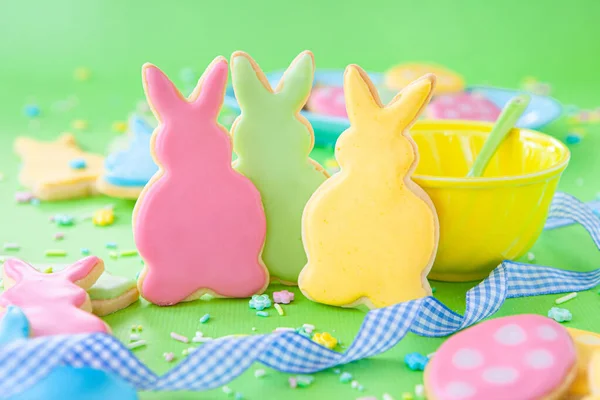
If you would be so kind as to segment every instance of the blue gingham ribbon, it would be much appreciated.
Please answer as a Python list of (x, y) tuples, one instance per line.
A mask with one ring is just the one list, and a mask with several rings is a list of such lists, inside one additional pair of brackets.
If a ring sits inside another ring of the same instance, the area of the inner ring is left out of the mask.
[[(282, 372), (300, 374), (312, 373), (384, 352), (397, 344), (409, 331), (422, 336), (437, 337), (446, 336), (472, 325), (496, 312), (507, 298), (511, 298), (587, 290), (600, 283), (600, 269), (587, 272), (568, 271), (535, 265), (506, 261), (500, 265), (481, 283), (467, 292), (465, 315), (457, 314), (433, 297), (419, 299), (371, 311), (366, 316), (354, 341), (343, 354), (331, 351), (294, 332), (285, 332), (262, 335), (223, 338), (205, 343), (163, 376), (158, 376), (149, 369), (115, 337), (104, 334), (54, 336), (15, 341), (0, 349), (0, 396), (9, 396), (26, 388), (44, 377), (54, 368), (60, 366), (87, 367), (103, 370), (119, 376), (140, 390), (170, 391), (179, 390), (201, 391), (218, 387), (227, 383), (241, 374), (256, 361)], [(579, 222), (587, 231), (600, 249), (600, 220), (589, 207), (566, 193), (556, 193), (552, 202), (546, 229)]]

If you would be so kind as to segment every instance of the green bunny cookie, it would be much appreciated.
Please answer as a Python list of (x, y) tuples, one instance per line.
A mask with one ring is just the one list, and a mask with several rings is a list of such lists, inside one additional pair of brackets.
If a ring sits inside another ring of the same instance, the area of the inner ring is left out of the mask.
[(314, 59), (311, 52), (305, 51), (294, 60), (281, 79), (277, 87), (273, 90), (261, 69), (250, 56), (242, 52), (232, 54), (231, 64), (233, 87), (242, 112), (232, 126), (234, 150), (238, 157), (234, 167), (251, 180), (260, 191), (267, 219), (267, 237), (262, 256), (271, 276), (271, 280), (291, 285), (297, 285), (298, 276), (307, 261), (302, 241), (301, 224), (303, 210), (308, 200), (314, 192), (327, 178), (327, 174), (321, 166), (309, 157), (314, 144), (314, 135), (310, 123), (299, 114), (310, 94), (314, 73)]

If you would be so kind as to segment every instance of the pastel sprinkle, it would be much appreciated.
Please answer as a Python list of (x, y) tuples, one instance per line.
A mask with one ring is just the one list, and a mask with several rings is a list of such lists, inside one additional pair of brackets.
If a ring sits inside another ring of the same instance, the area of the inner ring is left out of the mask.
[(278, 291), (273, 293), (273, 301), (276, 303), (288, 304), (292, 301), (294, 300), (294, 293), (286, 290), (281, 290), (283, 291)]
[(117, 243), (113, 242), (107, 242), (106, 244), (106, 248), (112, 249), (116, 249), (117, 247)]
[(85, 81), (89, 80), (91, 76), (91, 72), (89, 68), (83, 67), (79, 67), (74, 70), (74, 74), (73, 75), (75, 80), (80, 81)]
[(139, 340), (128, 344), (127, 347), (130, 349), (135, 349), (146, 345), (148, 343), (144, 340)]
[(233, 390), (231, 389), (227, 386), (223, 386), (222, 388), (222, 392), (228, 395), (233, 394)]
[(118, 254), (122, 257), (136, 256), (138, 254), (137, 250), (125, 250), (127, 251), (122, 251)]
[(302, 327), (304, 328), (306, 332), (311, 333), (314, 331), (315, 327), (314, 325), (304, 323)]
[(424, 355), (417, 352), (407, 354), (404, 358), (404, 361), (410, 370), (415, 371), (423, 371), (429, 360), (427, 356)]
[(564, 303), (578, 296), (576, 292), (573, 292), (569, 294), (555, 300), (555, 304), (559, 305), (560, 304)]
[(137, 329), (140, 333), (143, 329), (142, 325), (137, 325)]
[(413, 400), (414, 398), (415, 397), (411, 394), (413, 393), (405, 392), (402, 395), (402, 400)]
[(58, 232), (56, 233), (55, 233), (53, 237), (54, 237), (55, 240), (60, 240), (64, 239), (65, 234), (62, 232)]
[(274, 307), (277, 311), (280, 316), (284, 316), (285, 314), (283, 309), (277, 302), (276, 304), (275, 302)]
[(256, 314), (257, 316), (264, 317), (268, 317), (269, 315), (270, 314), (266, 311), (257, 311)]
[(338, 368), (334, 368), (332, 371), (334, 372), (332, 373), (339, 375), (341, 372), (342, 371)]
[(290, 377), (288, 380), (289, 385), (290, 387), (295, 389), (298, 385), (297, 386), (297, 381), (294, 377)]
[(39, 116), (41, 112), (39, 106), (38, 106), (34, 104), (29, 104), (31, 105), (26, 105), (24, 108), (24, 113), (27, 117), (32, 118), (38, 117)]
[(424, 398), (425, 396), (425, 389), (423, 384), (417, 384), (415, 387), (414, 391), (416, 396), (420, 398)]
[(278, 332), (294, 332), (295, 330), (294, 328), (286, 327), (278, 327), (273, 331)]
[(16, 202), (19, 203), (28, 203), (36, 197), (32, 194), (34, 193), (27, 192), (16, 192), (14, 197)]
[(119, 253), (115, 251), (110, 251), (109, 254), (110, 257), (114, 259), (117, 259), (119, 257)]
[(173, 352), (166, 352), (164, 353), (163, 352), (163, 356), (165, 360), (165, 361), (169, 362), (173, 361), (175, 357)]
[(353, 377), (351, 373), (347, 372), (342, 372), (339, 378), (340, 383), (348, 383), (352, 381)]
[(72, 123), (72, 125), (73, 129), (80, 130), (85, 130), (88, 126), (88, 125), (87, 121), (83, 120), (74, 120)]
[(56, 223), (56, 225), (61, 226), (72, 226), (74, 223), (74, 219), (72, 216), (65, 214), (57, 214), (52, 217), (52, 221)]
[(85, 169), (87, 166), (85, 159), (81, 158), (76, 158), (71, 160), (70, 159), (69, 164), (70, 168), (75, 169)]
[(204, 315), (200, 318), (199, 322), (202, 324), (204, 324), (209, 321), (210, 317), (210, 313), (209, 315), (208, 313)]
[(189, 343), (189, 339), (186, 337), (175, 332), (171, 332), (170, 335), (172, 339), (179, 341), (183, 343)]
[(249, 299), (249, 306), (251, 309), (255, 309), (259, 311), (261, 311), (267, 308), (271, 307), (271, 300), (270, 300), (268, 295), (266, 294), (262, 294), (264, 295), (253, 295), (251, 299), (250, 301)]
[(581, 142), (582, 138), (581, 136), (575, 133), (569, 133), (566, 137), (565, 142), (568, 144), (577, 144)]
[(378, 400), (377, 397), (373, 396), (368, 396), (366, 397), (360, 397), (355, 400)]
[(263, 377), (266, 373), (267, 372), (263, 369), (258, 369), (254, 371), (254, 376), (255, 378), (259, 378)]
[(122, 121), (117, 121), (113, 123), (112, 126), (113, 131), (117, 132), (118, 133), (122, 133), (126, 131), (127, 129), (127, 123)]
[(37, 206), (40, 204), (40, 200), (39, 199), (34, 197), (35, 198), (33, 198), (29, 201), (30, 205)]
[(203, 343), (208, 342), (214, 340), (213, 338), (209, 337), (195, 336), (192, 340), (192, 342), (197, 343)]
[(131, 335), (130, 333), (129, 340), (131, 341), (140, 340), (140, 335), (133, 333)]
[(351, 382), (351, 386), (353, 389), (357, 389), (359, 386), (360, 385), (358, 381), (354, 380)]
[(308, 375), (298, 375), (297, 377), (296, 375), (297, 386), (302, 388), (310, 386), (314, 381), (315, 377)]
[(45, 256), (52, 257), (63, 257), (67, 255), (67, 253), (65, 250), (55, 249), (50, 249), (45, 251)]
[(82, 255), (88, 255), (90, 254), (90, 250), (87, 248), (81, 248), (80, 251)]
[(16, 243), (4, 243), (3, 247), (5, 251), (6, 250), (17, 251), (20, 249), (20, 245)]
[(239, 392), (236, 392), (234, 398), (236, 400), (243, 400), (244, 398), (243, 394)]
[(394, 400), (394, 399), (390, 394), (386, 393), (385, 392), (382, 396), (382, 400)]
[(312, 338), (313, 341), (329, 349), (333, 349), (337, 346), (338, 342), (337, 339), (327, 332), (322, 332), (324, 333), (315, 333)]
[(48, 274), (53, 273), (53, 268), (54, 267), (50, 266), (46, 268), (41, 272)]
[(548, 312), (547, 316), (550, 318), (554, 319), (555, 321), (560, 323), (565, 322), (571, 321), (572, 317), (572, 315), (570, 311), (566, 309), (556, 307), (552, 307)]
[(535, 260), (535, 254), (531, 252), (528, 252), (527, 255), (527, 260), (531, 262)]

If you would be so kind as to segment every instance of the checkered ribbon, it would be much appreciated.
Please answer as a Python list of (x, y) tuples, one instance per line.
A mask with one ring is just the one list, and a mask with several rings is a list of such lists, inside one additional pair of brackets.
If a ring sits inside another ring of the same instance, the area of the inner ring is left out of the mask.
[[(286, 332), (252, 336), (223, 338), (203, 344), (172, 369), (162, 376), (157, 376), (140, 361), (118, 340), (112, 336), (104, 334), (57, 336), (15, 341), (0, 349), (0, 396), (9, 396), (26, 388), (41, 379), (57, 366), (89, 367), (106, 371), (122, 377), (139, 390), (169, 391), (180, 390), (200, 391), (215, 388), (225, 384), (241, 374), (256, 361), (282, 372), (300, 374), (312, 373), (384, 352), (397, 344), (409, 331), (422, 336), (437, 337), (446, 336), (465, 328), (495, 313), (507, 298), (511, 298), (587, 290), (600, 283), (600, 269), (587, 272), (569, 271), (534, 265), (505, 261), (492, 272), (489, 277), (466, 293), (466, 314), (459, 315), (431, 296), (371, 311), (366, 316), (354, 341), (343, 354), (331, 351), (294, 332)], [(596, 246), (600, 248), (600, 220), (589, 207), (568, 194), (558, 193), (553, 198), (546, 229), (578, 222), (589, 232)]]

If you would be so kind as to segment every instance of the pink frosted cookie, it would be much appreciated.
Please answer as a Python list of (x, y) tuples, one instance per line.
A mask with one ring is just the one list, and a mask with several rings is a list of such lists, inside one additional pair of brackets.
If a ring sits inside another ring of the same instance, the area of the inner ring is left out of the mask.
[(426, 367), (425, 374), (425, 384), (428, 398), (434, 400), (503, 400), (556, 399), (566, 392), (574, 378), (577, 368), (575, 346), (566, 329), (551, 319), (537, 315), (518, 315), (489, 320), (457, 334), (449, 339), (440, 347)]
[(306, 106), (307, 109), (312, 112), (329, 116), (347, 118), (347, 114), (345, 104), (344, 92), (342, 87), (324, 86), (320, 86), (314, 87), (308, 100)]
[(500, 114), (501, 109), (481, 95), (474, 93), (463, 92), (459, 93), (443, 95), (435, 97), (428, 106), (427, 111), (427, 117), (434, 119), (454, 119), (484, 121), (495, 121)]

